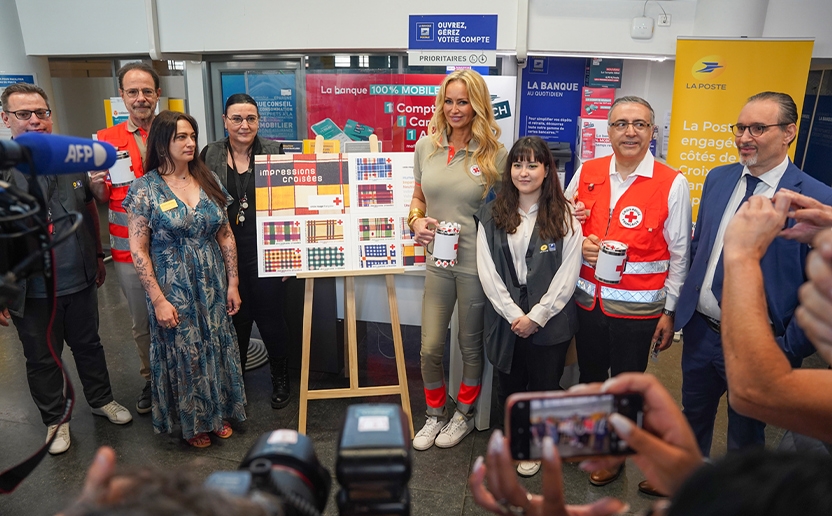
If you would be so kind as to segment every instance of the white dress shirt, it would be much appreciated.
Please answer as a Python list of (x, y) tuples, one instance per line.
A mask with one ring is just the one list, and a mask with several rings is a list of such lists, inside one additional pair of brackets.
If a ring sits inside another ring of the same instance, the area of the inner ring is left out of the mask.
[[(667, 310), (675, 310), (682, 285), (687, 275), (689, 262), (692, 220), (689, 182), (680, 172), (673, 181), (668, 197), (668, 215), (663, 228), (663, 235), (667, 243), (670, 255), (668, 276), (665, 282), (667, 293), (665, 304)], [(652, 178), (655, 158), (649, 151), (633, 173), (624, 180), (616, 170), (615, 159), (610, 159), (610, 199), (611, 215), (618, 200), (634, 182), (637, 176)], [(566, 190), (565, 194), (568, 199), (573, 200), (580, 183), (581, 166), (576, 172)]]
[[(747, 167), (744, 167), (740, 180), (736, 185), (723, 214), (709, 259), (697, 306), (697, 311), (716, 320), (721, 320), (721, 309), (712, 291), (713, 280), (718, 261), (723, 249), (725, 232), (730, 221), (736, 213), (744, 196), (746, 188), (746, 177), (751, 174)], [(772, 198), (789, 164), (789, 160), (787, 156), (783, 162), (759, 176), (760, 181), (755, 188), (754, 195), (761, 195)]]
[[(482, 224), (478, 224), (477, 261), (478, 273), (485, 293), (498, 314), (511, 323), (525, 314), (542, 328), (552, 317), (558, 314), (571, 299), (575, 289), (581, 266), (581, 244), (583, 240), (579, 222), (572, 216), (572, 228), (563, 239), (562, 250), (562, 264), (552, 279), (547, 291), (527, 315), (513, 300), (502, 278), (497, 273)], [(514, 234), (508, 234), (507, 239), (518, 280), (521, 285), (527, 285), (527, 269), (525, 257), (538, 214), (538, 205), (534, 204), (527, 213), (517, 208), (522, 220)]]

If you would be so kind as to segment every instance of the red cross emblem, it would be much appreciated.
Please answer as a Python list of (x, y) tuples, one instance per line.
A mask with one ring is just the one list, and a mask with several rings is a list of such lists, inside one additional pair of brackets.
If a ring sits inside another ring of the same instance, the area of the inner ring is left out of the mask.
[(335, 197), (334, 201), (333, 202), (336, 206), (340, 205), (342, 201), (341, 200), (339, 197)]
[(621, 211), (619, 217), (619, 221), (621, 225), (627, 228), (635, 228), (641, 224), (643, 217), (643, 212), (638, 206), (628, 206)]

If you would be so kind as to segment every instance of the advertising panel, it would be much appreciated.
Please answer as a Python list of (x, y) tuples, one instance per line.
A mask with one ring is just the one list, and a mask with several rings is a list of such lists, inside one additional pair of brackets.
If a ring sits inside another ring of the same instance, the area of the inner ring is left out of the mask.
[(671, 122), (667, 156), (667, 162), (685, 174), (690, 183), (694, 221), (697, 216), (702, 187), (706, 176), (712, 168), (739, 161), (730, 125), (736, 123), (737, 117), (748, 97), (763, 91), (787, 92), (796, 101), (799, 114), (802, 109), (813, 45), (813, 40), (753, 40), (749, 39), (723, 40), (685, 39), (679, 38), (677, 47)]

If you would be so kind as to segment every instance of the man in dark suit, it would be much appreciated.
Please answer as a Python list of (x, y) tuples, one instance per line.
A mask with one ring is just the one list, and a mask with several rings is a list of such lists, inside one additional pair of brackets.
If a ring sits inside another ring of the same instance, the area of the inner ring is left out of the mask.
[[(691, 247), (691, 268), (681, 291), (675, 323), (677, 329), (684, 328), (682, 400), (685, 414), (696, 436), (703, 455), (708, 456), (710, 452), (714, 421), (720, 397), (726, 392), (727, 386), (721, 335), (721, 303), (724, 272), (722, 255), (726, 228), (742, 204), (752, 195), (761, 195), (771, 199), (778, 190), (785, 189), (813, 198), (825, 204), (832, 204), (832, 189), (799, 170), (787, 157), (789, 147), (796, 136), (797, 108), (791, 97), (783, 93), (763, 92), (751, 97), (741, 111), (736, 124), (731, 126), (741, 163), (714, 168), (708, 175), (704, 185), (698, 219)], [(799, 364), (805, 354), (807, 340), (793, 319), (799, 286), (805, 281), (804, 266), (809, 249), (807, 244), (781, 238), (774, 241), (761, 258), (769, 322), (779, 345), (793, 365)], [(728, 404), (728, 450), (765, 445), (764, 422), (741, 416)]]

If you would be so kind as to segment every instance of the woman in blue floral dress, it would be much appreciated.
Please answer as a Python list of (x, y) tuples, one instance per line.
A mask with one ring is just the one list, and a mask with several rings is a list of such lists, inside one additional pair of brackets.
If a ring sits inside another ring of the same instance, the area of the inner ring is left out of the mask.
[(128, 216), (131, 255), (146, 292), (150, 317), (151, 345), (152, 421), (156, 433), (170, 433), (175, 424), (181, 425), (183, 437), (193, 446), (202, 448), (211, 445), (209, 432), (226, 439), (233, 433), (227, 419), (245, 420), (245, 397), (237, 339), (231, 321), (241, 304), (238, 288), (236, 247), (225, 209), (232, 199), (197, 155), (197, 127), (196, 120), (186, 114), (164, 111), (154, 119), (147, 142), (146, 174), (133, 182), (123, 204)]

